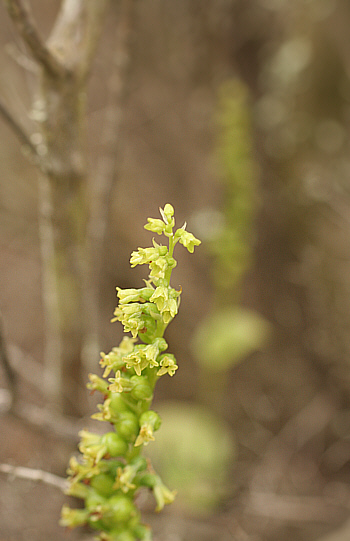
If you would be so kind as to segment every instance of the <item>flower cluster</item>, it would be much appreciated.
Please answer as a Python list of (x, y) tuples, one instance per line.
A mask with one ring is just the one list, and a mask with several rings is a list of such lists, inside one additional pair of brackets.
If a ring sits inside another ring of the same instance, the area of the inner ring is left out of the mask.
[(148, 264), (149, 268), (149, 278), (144, 287), (137, 289), (117, 289), (118, 303), (112, 321), (119, 321), (130, 336), (125, 336), (118, 347), (114, 347), (108, 354), (102, 353), (100, 364), (104, 371), (102, 378), (90, 373), (88, 388), (101, 393), (104, 399), (98, 406), (98, 412), (92, 415), (93, 419), (110, 423), (114, 429), (101, 435), (84, 430), (80, 431), (79, 458), (72, 457), (67, 471), (70, 483), (68, 494), (84, 500), (84, 509), (74, 509), (64, 506), (62, 510), (61, 524), (69, 528), (86, 525), (100, 532), (98, 539), (102, 541), (151, 541), (151, 529), (141, 523), (140, 513), (134, 502), (136, 493), (143, 487), (150, 489), (154, 495), (157, 512), (174, 500), (175, 492), (169, 490), (163, 483), (148, 461), (141, 454), (142, 448), (154, 440), (154, 433), (160, 428), (161, 420), (158, 414), (150, 408), (157, 379), (166, 374), (173, 376), (178, 368), (174, 355), (167, 353), (168, 345), (163, 336), (165, 329), (178, 312), (181, 290), (177, 291), (170, 286), (171, 273), (176, 264), (173, 254), (175, 245), (178, 241), (192, 253), (200, 241), (186, 230), (186, 225), (175, 231), (174, 208), (168, 203), (160, 212), (163, 220), (149, 218), (145, 228), (159, 235), (163, 234), (168, 240), (168, 246), (157, 244), (153, 238), (153, 247), (139, 249), (131, 254), (130, 265)]

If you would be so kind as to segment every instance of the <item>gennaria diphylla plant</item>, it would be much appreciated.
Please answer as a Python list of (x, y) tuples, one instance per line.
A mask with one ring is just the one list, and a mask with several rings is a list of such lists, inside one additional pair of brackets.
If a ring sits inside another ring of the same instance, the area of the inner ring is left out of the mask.
[(120, 321), (124, 327), (124, 332), (132, 334), (123, 338), (120, 345), (107, 354), (102, 353), (100, 363), (104, 370), (103, 378), (90, 373), (88, 388), (102, 393), (105, 401), (97, 406), (99, 410), (92, 418), (110, 423), (114, 428), (102, 436), (85, 430), (80, 431), (79, 458), (72, 457), (67, 471), (70, 483), (68, 494), (84, 500), (84, 509), (73, 509), (63, 506), (60, 524), (71, 529), (85, 524), (101, 532), (97, 538), (102, 541), (151, 541), (152, 537), (149, 527), (141, 523), (140, 513), (135, 504), (137, 493), (143, 487), (149, 488), (155, 497), (157, 512), (174, 500), (175, 493), (167, 488), (152, 467), (149, 460), (142, 456), (142, 448), (154, 439), (154, 432), (159, 429), (161, 422), (159, 415), (150, 408), (156, 383), (159, 378), (166, 374), (173, 376), (178, 368), (174, 355), (167, 352), (168, 346), (163, 336), (168, 325), (178, 312), (181, 291), (174, 290), (170, 285), (172, 270), (177, 265), (172, 253), (178, 241), (192, 253), (200, 241), (187, 231), (185, 225), (175, 231), (174, 209), (169, 203), (160, 212), (163, 220), (149, 218), (145, 229), (168, 238), (168, 246), (158, 244), (153, 238), (153, 247), (141, 248), (131, 254), (131, 267), (141, 264), (148, 264), (150, 269), (149, 279), (145, 281), (145, 287), (138, 289), (117, 289), (118, 303), (112, 321)]

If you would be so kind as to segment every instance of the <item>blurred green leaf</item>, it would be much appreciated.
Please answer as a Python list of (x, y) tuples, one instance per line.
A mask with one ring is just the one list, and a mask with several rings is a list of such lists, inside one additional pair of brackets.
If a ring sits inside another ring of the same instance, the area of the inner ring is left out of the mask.
[(198, 326), (192, 342), (192, 349), (195, 357), (199, 363), (214, 371), (225, 370), (238, 363), (254, 351), (262, 347), (266, 342), (270, 334), (270, 324), (261, 316), (257, 312), (240, 307), (228, 307), (216, 311), (203, 320)]
[(223, 420), (204, 407), (196, 405), (177, 402), (171, 402), (160, 407), (159, 412), (163, 421), (161, 429), (157, 432), (156, 441), (147, 448), (147, 452), (152, 457), (152, 461), (168, 486), (178, 491), (179, 495), (175, 502), (182, 505), (186, 506), (187, 510), (200, 513), (212, 510), (218, 505), (227, 492), (228, 473), (236, 456), (236, 448), (232, 430)]

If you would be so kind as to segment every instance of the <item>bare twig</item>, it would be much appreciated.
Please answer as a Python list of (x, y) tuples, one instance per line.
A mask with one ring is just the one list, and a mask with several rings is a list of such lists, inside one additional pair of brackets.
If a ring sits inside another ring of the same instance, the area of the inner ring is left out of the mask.
[(9, 343), (8, 347), (11, 369), (19, 375), (21, 379), (22, 379), (38, 390), (42, 389), (43, 383), (43, 366), (29, 354), (16, 345)]
[(106, 10), (110, 0), (99, 0), (97, 3), (96, 0), (82, 0), (86, 5), (86, 20), (84, 28), (84, 32), (81, 45), (80, 73), (83, 77), (87, 77), (91, 69), (93, 59), (102, 27)]
[(43, 470), (27, 468), (27, 467), (14, 466), (7, 464), (0, 464), (0, 472), (4, 473), (14, 478), (18, 478), (25, 479), (37, 482), (41, 482), (47, 485), (55, 487), (64, 492), (67, 490), (68, 486), (67, 480), (51, 473), (43, 471)]
[(51, 51), (55, 51), (67, 69), (71, 69), (82, 78), (86, 77), (90, 70), (98, 39), (101, 32), (102, 23), (109, 0), (73, 0), (63, 0), (54, 27), (48, 40), (48, 45)]
[(5, 5), (10, 16), (17, 28), (24, 41), (28, 47), (34, 59), (48, 72), (55, 76), (62, 76), (66, 74), (66, 70), (59, 60), (45, 44), (38, 31), (29, 7), (25, 0), (4, 0)]
[(9, 383), (11, 397), (9, 407), (13, 408), (17, 400), (18, 391), (17, 378), (15, 371), (13, 369), (9, 360), (8, 353), (4, 337), (3, 325), (1, 311), (0, 314), (0, 362), (3, 366)]
[(250, 484), (252, 492), (268, 487), (272, 491), (276, 490), (293, 455), (301, 450), (304, 445), (323, 430), (330, 422), (334, 413), (335, 408), (324, 395), (317, 395), (296, 415), (288, 421), (279, 433), (273, 437), (268, 445), (261, 463), (253, 476)]
[(266, 517), (271, 519), (287, 521), (308, 522), (314, 521), (322, 523), (337, 523), (348, 515), (349, 509), (349, 505), (343, 505), (321, 497), (283, 495), (267, 492), (255, 492), (250, 495), (248, 503), (245, 509), (247, 513)]
[(13, 43), (9, 43), (5, 45), (5, 49), (8, 54), (19, 66), (23, 68), (27, 71), (33, 74), (38, 74), (38, 68), (39, 70), (38, 64), (31, 59), (28, 55), (23, 53), (17, 46), (17, 45)]
[(19, 140), (30, 152), (37, 161), (38, 157), (36, 146), (31, 141), (29, 136), (27, 135), (22, 127), (15, 118), (13, 114), (12, 114), (0, 98), (0, 114), (8, 124)]
[(11, 413), (20, 420), (26, 424), (31, 428), (45, 434), (50, 434), (56, 437), (64, 439), (68, 441), (77, 442), (78, 440), (78, 432), (81, 427), (81, 421), (77, 422), (55, 413), (50, 410), (46, 409), (20, 401), (22, 402), (17, 402), (16, 407), (12, 409)]

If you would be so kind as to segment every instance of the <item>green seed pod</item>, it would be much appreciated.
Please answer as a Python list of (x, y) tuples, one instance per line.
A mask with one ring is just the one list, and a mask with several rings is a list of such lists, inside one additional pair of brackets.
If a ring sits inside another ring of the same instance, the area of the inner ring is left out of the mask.
[(158, 477), (154, 474), (147, 472), (138, 476), (138, 482), (140, 486), (144, 486), (152, 489), (156, 485), (158, 481)]
[(100, 473), (91, 479), (90, 486), (94, 489), (101, 495), (107, 498), (111, 496), (114, 491), (113, 486), (115, 482), (115, 478), (110, 475), (106, 473)]
[(103, 506), (106, 502), (106, 501), (105, 497), (92, 488), (89, 495), (85, 500), (85, 507), (91, 512), (95, 511), (98, 506)]
[(128, 446), (127, 442), (114, 432), (110, 432), (103, 435), (101, 439), (101, 444), (106, 445), (108, 454), (112, 457), (123, 456), (128, 451)]
[(146, 400), (151, 398), (153, 394), (153, 391), (149, 383), (147, 378), (144, 376), (139, 376), (135, 375), (130, 378), (130, 381), (135, 385), (130, 393), (132, 397), (136, 400)]
[(109, 408), (112, 414), (116, 417), (118, 417), (118, 416), (121, 412), (130, 411), (121, 393), (115, 392), (117, 393), (113, 392), (110, 395), (110, 401)]
[(149, 344), (153, 342), (155, 332), (157, 328), (157, 324), (154, 318), (148, 315), (144, 314), (143, 317), (144, 324), (144, 328), (139, 331), (138, 335), (141, 341), (142, 341), (147, 344)]
[(152, 537), (151, 536), (151, 532), (150, 527), (146, 526), (143, 524), (138, 524), (133, 530), (133, 532), (137, 539), (141, 540), (142, 541), (151, 541)]
[(137, 538), (128, 530), (127, 530), (114, 529), (109, 532), (109, 536), (108, 539), (118, 541), (136, 541)]
[(129, 411), (125, 411), (119, 415), (119, 419), (115, 426), (118, 433), (122, 438), (129, 442), (134, 441), (138, 433), (139, 429), (138, 419), (137, 419), (136, 415)]
[(146, 458), (142, 456), (137, 456), (130, 461), (130, 465), (135, 466), (137, 471), (142, 471), (146, 469), (148, 465)]
[(152, 410), (151, 410), (144, 412), (140, 417), (139, 421), (140, 427), (144, 425), (149, 424), (152, 428), (155, 431), (159, 429), (161, 425), (161, 419), (159, 415), (159, 414)]
[(137, 511), (131, 499), (124, 495), (119, 494), (112, 497), (108, 500), (108, 510), (104, 517), (109, 524), (109, 527), (113, 528), (118, 526), (122, 523), (128, 522), (131, 518), (137, 514)]

